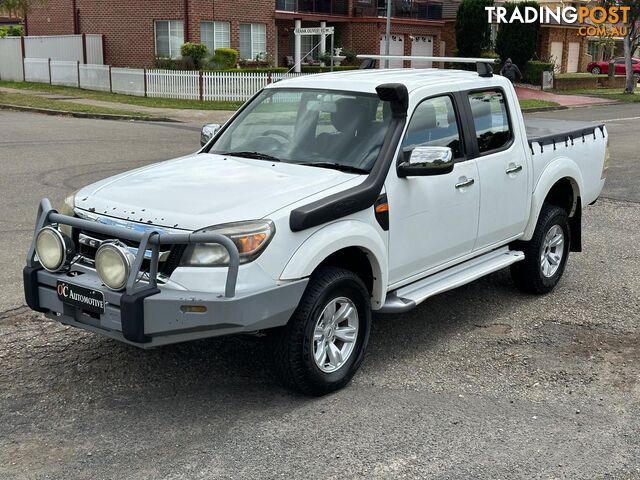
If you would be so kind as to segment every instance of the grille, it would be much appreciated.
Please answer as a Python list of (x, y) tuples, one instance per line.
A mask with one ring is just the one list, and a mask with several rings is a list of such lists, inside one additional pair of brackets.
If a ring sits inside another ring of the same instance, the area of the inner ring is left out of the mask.
[[(115, 239), (106, 235), (90, 231), (86, 231), (81, 229), (73, 229), (73, 239), (77, 247), (77, 252), (93, 263), (97, 249), (96, 247), (79, 242), (81, 235), (100, 241)], [(169, 276), (179, 265), (182, 256), (186, 247), (185, 245), (173, 245), (170, 249), (161, 251), (161, 257), (165, 258), (159, 262), (158, 269), (159, 273)], [(138, 248), (140, 243), (127, 240), (117, 239), (128, 246)], [(150, 261), (145, 259), (142, 266), (142, 270), (148, 270)]]

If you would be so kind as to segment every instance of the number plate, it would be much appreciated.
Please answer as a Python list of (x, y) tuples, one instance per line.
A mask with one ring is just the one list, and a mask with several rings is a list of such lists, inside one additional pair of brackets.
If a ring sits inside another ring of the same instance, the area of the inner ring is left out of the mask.
[(84, 310), (93, 312), (103, 314), (105, 310), (105, 305), (104, 296), (102, 292), (86, 288), (62, 281), (57, 281), (57, 296), (62, 302), (73, 306), (82, 308)]

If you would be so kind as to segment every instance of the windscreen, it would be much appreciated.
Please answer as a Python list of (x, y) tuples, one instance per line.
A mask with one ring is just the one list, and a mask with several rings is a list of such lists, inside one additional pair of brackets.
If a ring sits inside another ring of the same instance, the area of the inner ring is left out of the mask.
[(283, 162), (313, 165), (325, 164), (348, 167), (355, 171), (367, 172), (371, 170), (381, 148), (390, 121), (391, 113), (388, 102), (381, 101), (376, 95), (370, 94), (336, 92), (323, 90), (297, 89), (266, 89), (244, 109), (222, 133), (211, 147), (209, 153), (232, 155), (237, 152), (246, 156), (250, 153), (261, 155), (266, 159), (272, 158)]

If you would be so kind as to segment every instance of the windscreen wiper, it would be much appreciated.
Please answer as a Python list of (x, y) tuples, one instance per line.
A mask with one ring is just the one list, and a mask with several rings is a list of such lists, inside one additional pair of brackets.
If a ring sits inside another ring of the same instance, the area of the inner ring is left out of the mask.
[(317, 167), (324, 168), (333, 169), (349, 173), (363, 174), (367, 174), (370, 172), (368, 170), (353, 166), (347, 165), (331, 162), (305, 162), (303, 163), (298, 163), (298, 165), (312, 166)]
[(259, 152), (253, 151), (234, 151), (230, 152), (224, 152), (219, 155), (227, 155), (240, 157), (254, 159), (265, 160), (278, 162), (281, 160), (277, 157)]

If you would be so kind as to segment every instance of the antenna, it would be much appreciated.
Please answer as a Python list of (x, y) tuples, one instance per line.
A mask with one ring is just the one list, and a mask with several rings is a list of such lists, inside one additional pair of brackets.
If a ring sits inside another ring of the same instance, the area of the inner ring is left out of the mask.
[(475, 64), (480, 77), (492, 77), (493, 73), (492, 64), (496, 64), (500, 63), (500, 59), (480, 58), (450, 57), (418, 56), (396, 55), (357, 55), (357, 58), (364, 60), (360, 68), (375, 68), (375, 61), (386, 60), (415, 60), (437, 62), (457, 63), (468, 64)]

